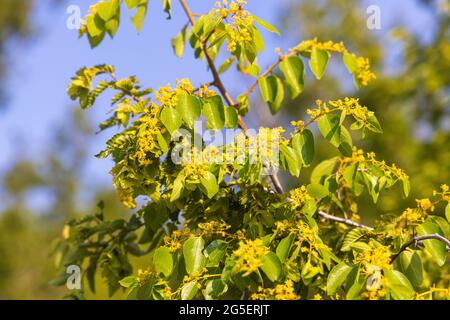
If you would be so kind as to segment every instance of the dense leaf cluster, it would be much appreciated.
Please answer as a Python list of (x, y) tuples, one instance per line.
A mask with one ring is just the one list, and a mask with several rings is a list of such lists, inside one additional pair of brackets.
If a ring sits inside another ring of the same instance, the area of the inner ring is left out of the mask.
[[(342, 43), (321, 42), (316, 39), (304, 41), (286, 53), (279, 51), (277, 61), (263, 72), (257, 65), (257, 54), (265, 48), (258, 26), (279, 34), (274, 27), (249, 13), (241, 0), (219, 3), (210, 12), (195, 19), (184, 0), (182, 5), (191, 22), (172, 41), (175, 55), (183, 55), (186, 40), (191, 45), (197, 58), (206, 60), (213, 74), (213, 81), (196, 88), (186, 79), (177, 80), (175, 86), (167, 85), (154, 91), (142, 88), (134, 77), (117, 79), (111, 66), (103, 65), (81, 69), (72, 80), (67, 93), (84, 108), (91, 107), (98, 96), (106, 90), (114, 90), (112, 116), (99, 126), (101, 130), (115, 126), (121, 130), (110, 139), (99, 157), (111, 157), (115, 163), (111, 173), (121, 201), (137, 212), (128, 220), (106, 221), (101, 210), (98, 214), (69, 222), (65, 228), (57, 250), (61, 265), (82, 265), (91, 290), (95, 290), (94, 274), (99, 270), (107, 282), (112, 295), (120, 286), (128, 289), (131, 299), (382, 299), (449, 298), (448, 279), (436, 278), (426, 270), (444, 266), (450, 244), (450, 192), (446, 184), (429, 199), (417, 199), (417, 206), (391, 217), (383, 217), (373, 228), (359, 223), (357, 198), (366, 191), (376, 203), (381, 192), (400, 184), (407, 198), (410, 189), (409, 178), (400, 168), (377, 159), (373, 152), (365, 152), (353, 145), (351, 131), (383, 133), (375, 114), (353, 97), (323, 102), (319, 100), (307, 112), (309, 118), (292, 122), (292, 128), (261, 128), (252, 135), (242, 118), (249, 109), (248, 96), (258, 87), (271, 112), (275, 115), (282, 107), (287, 86), (291, 99), (301, 94), (304, 86), (305, 60), (317, 80), (323, 77), (329, 58), (334, 54), (340, 54), (357, 87), (368, 85), (375, 77), (367, 59), (349, 53)], [(310, 183), (285, 193), (276, 178), (279, 169), (299, 178), (302, 168), (311, 166), (315, 155), (315, 136), (310, 127), (315, 125), (320, 133), (341, 155), (323, 161), (313, 169)], [(92, 7), (82, 31), (97, 45), (105, 32), (114, 35), (120, 12), (120, 1), (100, 1)], [(254, 84), (234, 102), (219, 78), (233, 63), (241, 73), (254, 77)], [(200, 145), (192, 144), (197, 132), (195, 123), (205, 121), (207, 128), (214, 131), (239, 128), (238, 134), (225, 144), (213, 145), (202, 136)], [(137, 8), (133, 21), (138, 31), (146, 12), (147, 0), (125, 1), (129, 9)], [(152, 262), (147, 269), (134, 272), (128, 255), (151, 256)], [(230, 56), (219, 69), (214, 68), (216, 57), (224, 43)], [(446, 220), (438, 214), (442, 204), (446, 205)], [(181, 154), (182, 162), (175, 162), (172, 155), (176, 150)], [(56, 283), (64, 283), (67, 277), (64, 270)], [(170, 1), (163, 1), (164, 10), (170, 14)], [(173, 138), (183, 131), (183, 143)], [(189, 146), (178, 151), (180, 144)]]

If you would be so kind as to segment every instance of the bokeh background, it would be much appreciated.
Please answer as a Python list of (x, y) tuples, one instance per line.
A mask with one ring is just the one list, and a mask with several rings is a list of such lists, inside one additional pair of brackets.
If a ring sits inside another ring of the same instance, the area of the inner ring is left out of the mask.
[[(70, 78), (79, 67), (103, 63), (115, 65), (118, 76), (136, 75), (145, 86), (156, 87), (175, 82), (176, 78), (189, 77), (195, 85), (211, 80), (203, 63), (192, 59), (192, 52), (188, 49), (183, 59), (174, 57), (169, 41), (187, 21), (177, 1), (173, 1), (173, 18), (167, 21), (159, 0), (150, 1), (149, 13), (141, 33), (137, 34), (128, 20), (124, 18), (114, 41), (108, 40), (92, 51), (86, 40), (77, 40), (77, 30), (69, 30), (66, 25), (68, 5), (79, 5), (84, 16), (93, 0), (0, 0), (0, 299), (60, 299), (67, 292), (48, 283), (57, 274), (50, 256), (52, 240), (58, 236), (65, 221), (72, 217), (94, 212), (97, 201), (104, 200), (108, 218), (130, 214), (118, 201), (111, 187), (110, 161), (93, 158), (112, 132), (96, 134), (97, 126), (109, 110), (107, 99), (99, 99), (95, 107), (82, 114), (65, 94)], [(447, 0), (249, 0), (248, 10), (282, 29), (282, 38), (265, 32), (266, 52), (257, 60), (262, 68), (273, 62), (275, 47), (285, 50), (304, 39), (317, 37), (321, 40), (343, 41), (350, 50), (369, 57), (378, 78), (372, 85), (355, 93), (350, 78), (339, 63), (332, 62), (324, 79), (317, 81), (308, 75), (304, 92), (294, 101), (287, 101), (284, 109), (275, 117), (270, 117), (266, 106), (260, 102), (257, 94), (251, 99), (250, 126), (279, 126), (304, 116), (304, 110), (318, 99), (334, 99), (354, 95), (377, 114), (384, 130), (384, 135), (370, 135), (363, 141), (354, 136), (359, 147), (375, 151), (378, 157), (397, 164), (411, 176), (412, 191), (409, 199), (402, 199), (400, 190), (393, 190), (383, 194), (376, 205), (367, 197), (361, 197), (360, 210), (363, 220), (369, 223), (380, 214), (398, 214), (416, 199), (429, 196), (441, 183), (450, 183), (450, 6)], [(252, 81), (229, 70), (223, 79), (233, 94), (240, 94)], [(377, 5), (381, 10), (381, 30), (369, 30), (366, 26), (367, 15), (366, 10), (369, 5)], [(195, 12), (205, 12), (215, 4), (213, 0), (190, 0)], [(333, 152), (324, 141), (318, 139), (318, 160), (333, 156)], [(300, 181), (283, 177), (285, 185), (292, 187), (307, 181), (309, 172), (305, 170)], [(106, 294), (100, 283), (97, 294), (88, 298), (105, 298)], [(145, 259), (136, 263), (146, 265)], [(122, 297), (120, 291), (113, 298)]]

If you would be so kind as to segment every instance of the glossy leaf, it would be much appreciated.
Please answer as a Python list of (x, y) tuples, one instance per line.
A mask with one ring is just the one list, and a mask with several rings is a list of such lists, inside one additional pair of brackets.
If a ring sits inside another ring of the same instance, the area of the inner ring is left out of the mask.
[(311, 70), (317, 79), (321, 79), (326, 69), (329, 57), (329, 53), (327, 51), (315, 48), (313, 48), (309, 62), (309, 67), (310, 65)]
[(264, 263), (261, 268), (261, 269), (272, 282), (274, 282), (278, 280), (281, 275), (282, 270), (282, 266), (280, 260), (276, 254), (272, 252), (269, 252), (264, 258)]
[(153, 255), (153, 261), (155, 268), (156, 273), (161, 273), (165, 275), (163, 276), (169, 277), (172, 272), (173, 268), (173, 258), (169, 248), (165, 247), (158, 247), (160, 248), (156, 249)]
[(193, 128), (196, 120), (200, 117), (201, 113), (201, 106), (199, 100), (195, 97), (191, 95), (187, 94), (182, 94), (178, 96), (177, 105), (176, 109), (182, 117), (184, 121), (189, 128)]
[(193, 275), (193, 274), (201, 271), (205, 267), (206, 263), (206, 259), (204, 255), (203, 256), (204, 240), (200, 237), (196, 237), (192, 236), (184, 243), (183, 248), (183, 254), (186, 267), (186, 271), (189, 275)]
[(327, 294), (329, 295), (333, 295), (337, 290), (347, 279), (347, 277), (353, 269), (355, 267), (346, 263), (342, 262), (335, 266), (330, 272), (328, 276), (327, 283)]
[(283, 60), (280, 64), (280, 69), (283, 73), (286, 80), (286, 83), (289, 89), (291, 95), (291, 99), (293, 99), (299, 95), (303, 91), (304, 83), (304, 66), (302, 61), (299, 57), (295, 56), (291, 56)]

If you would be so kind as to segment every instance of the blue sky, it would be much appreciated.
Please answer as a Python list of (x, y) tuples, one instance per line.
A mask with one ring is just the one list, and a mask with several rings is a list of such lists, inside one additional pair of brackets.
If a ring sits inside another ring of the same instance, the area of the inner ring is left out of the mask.
[[(66, 22), (68, 16), (66, 12), (67, 5), (52, 7), (38, 0), (33, 16), (34, 24), (39, 28), (37, 37), (29, 45), (10, 44), (10, 62), (13, 66), (7, 81), (9, 100), (7, 110), (1, 112), (0, 123), (0, 173), (11, 165), (14, 158), (25, 156), (36, 160), (44, 155), (55, 125), (67, 118), (75, 106), (66, 95), (66, 88), (75, 71), (82, 66), (88, 66), (103, 63), (115, 65), (118, 76), (136, 75), (144, 86), (156, 87), (174, 82), (176, 78), (189, 77), (195, 85), (212, 80), (202, 61), (193, 60), (191, 50), (187, 50), (184, 58), (178, 59), (173, 55), (170, 40), (182, 27), (187, 21), (177, 1), (173, 1), (173, 19), (168, 21), (159, 1), (150, 1), (148, 15), (140, 34), (136, 33), (129, 20), (130, 13), (124, 8), (121, 25), (114, 40), (107, 39), (98, 48), (91, 50), (86, 39), (78, 40), (76, 31), (67, 29)], [(429, 31), (422, 26), (430, 25), (428, 16), (411, 0), (373, 0), (364, 3), (380, 5), (382, 15), (383, 33), (398, 23), (403, 23), (416, 32), (424, 33), (424, 38)], [(94, 179), (86, 179), (86, 184), (99, 183), (110, 183), (108, 172), (110, 163), (92, 158), (101, 148), (109, 134), (96, 135), (89, 144), (89, 157), (93, 159), (86, 165), (86, 176)], [(247, 8), (256, 15), (277, 26), (279, 9), (287, 4), (290, 0), (250, 0)], [(275, 35), (263, 32), (266, 41), (266, 51), (259, 59), (262, 68), (273, 60), (275, 47), (287, 48), (295, 44), (289, 39), (282, 40)], [(107, 99), (100, 99), (95, 107), (88, 111), (88, 116), (94, 124), (105, 118), (105, 114), (109, 109)], [(236, 93), (246, 88), (250, 80), (227, 74), (224, 79), (231, 92)], [(215, 1), (191, 0), (193, 12), (204, 12), (213, 5)], [(84, 16), (88, 7), (94, 0), (73, 0), (69, 3), (79, 5)]]

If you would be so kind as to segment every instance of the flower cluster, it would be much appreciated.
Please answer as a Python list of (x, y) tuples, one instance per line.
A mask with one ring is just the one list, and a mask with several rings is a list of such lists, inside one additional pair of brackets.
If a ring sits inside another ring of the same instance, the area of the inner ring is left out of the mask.
[(434, 196), (440, 196), (442, 200), (448, 202), (450, 205), (450, 189), (448, 185), (444, 184), (443, 184), (440, 186), (441, 192), (435, 191), (433, 193)]
[(210, 221), (203, 223), (199, 223), (198, 227), (200, 230), (202, 235), (207, 236), (218, 235), (222, 237), (224, 237), (227, 235), (227, 231), (231, 226), (227, 224), (223, 221), (216, 221), (212, 220), (214, 221)]
[(239, 248), (233, 252), (233, 256), (236, 258), (236, 262), (234, 268), (236, 270), (242, 271), (245, 276), (250, 274), (256, 270), (264, 264), (263, 260), (265, 256), (269, 251), (269, 249), (263, 243), (261, 239), (257, 239), (253, 240), (239, 241)]
[(298, 209), (302, 207), (307, 201), (307, 200), (311, 199), (311, 196), (309, 195), (305, 186), (301, 186), (301, 187), (294, 189), (290, 191), (289, 197), (291, 201), (291, 206), (293, 210)]
[(355, 74), (356, 78), (362, 86), (367, 86), (372, 80), (376, 79), (376, 75), (371, 71), (370, 67), (370, 63), (368, 58), (360, 57), (358, 57), (356, 61), (356, 67)]
[(158, 143), (158, 136), (161, 132), (161, 124), (159, 120), (155, 117), (149, 114), (143, 116), (138, 120), (141, 124), (137, 133), (137, 144), (136, 159), (141, 166), (146, 166), (152, 163), (154, 158), (159, 158), (162, 153)]
[(300, 220), (292, 222), (287, 220), (282, 221), (277, 221), (276, 223), (277, 233), (288, 233), (293, 234), (297, 236), (299, 241), (305, 241), (312, 245), (315, 241), (317, 233), (317, 229), (309, 227), (304, 221)]
[(427, 216), (426, 211), (409, 208), (407, 208), (398, 219), (398, 221), (403, 222), (405, 226), (418, 224), (424, 222)]
[(164, 236), (163, 241), (165, 246), (169, 248), (171, 252), (175, 252), (176, 251), (182, 247), (181, 243), (191, 235), (191, 232), (189, 228), (184, 228), (182, 229), (173, 231), (171, 235), (170, 236), (168, 235)]
[(163, 106), (168, 106), (175, 107), (177, 103), (177, 99), (178, 95), (185, 93), (192, 94), (194, 90), (194, 88), (190, 82), (190, 80), (185, 78), (180, 80), (178, 78), (176, 81), (176, 87), (172, 88), (171, 84), (167, 84), (167, 85), (159, 88), (155, 93), (155, 100), (159, 102)]
[(394, 178), (401, 179), (409, 179), (405, 172), (400, 168), (398, 168), (394, 163), (390, 166), (386, 164), (384, 160), (380, 161), (376, 159), (376, 154), (373, 152), (369, 152), (365, 154), (363, 150), (357, 149), (356, 147), (352, 147), (352, 156), (350, 157), (342, 158), (340, 161), (343, 163), (358, 163), (360, 171), (365, 171), (367, 166), (367, 165), (371, 165), (382, 171), (385, 176), (390, 176)]
[(336, 43), (332, 41), (322, 42), (318, 41), (318, 38), (313, 38), (315, 39), (302, 41), (294, 50), (299, 53), (309, 52), (310, 53), (314, 48), (324, 50), (331, 52), (335, 52), (344, 54), (345, 53), (349, 53), (342, 42)]
[(147, 270), (144, 270), (140, 269), (137, 271), (136, 282), (141, 286), (143, 286), (152, 274), (151, 271)]
[(416, 199), (417, 207), (422, 210), (426, 212), (427, 211), (433, 212), (435, 208), (434, 204), (432, 203), (430, 199), (426, 198), (422, 199)]
[(366, 274), (371, 275), (376, 273), (386, 268), (390, 269), (392, 266), (390, 263), (392, 254), (391, 250), (387, 247), (373, 241), (369, 243), (370, 248), (356, 254), (354, 258), (354, 263), (360, 265), (362, 269)]
[(251, 163), (255, 163), (259, 162), (267, 164), (270, 166), (278, 166), (279, 147), (281, 143), (287, 144), (289, 141), (282, 136), (285, 131), (282, 127), (272, 128), (265, 128), (261, 127), (255, 136), (247, 136), (243, 133), (241, 133), (235, 137), (234, 152), (238, 159), (240, 160), (248, 154)]
[[(298, 46), (294, 48), (294, 52), (299, 54), (304, 53), (311, 53), (313, 49), (317, 49), (324, 50), (330, 53), (332, 52), (341, 54), (346, 55), (350, 55), (350, 54), (342, 42), (336, 43), (332, 41), (322, 42), (318, 41), (316, 37), (315, 39), (302, 41)], [(361, 85), (366, 86), (374, 79), (376, 78), (375, 74), (371, 71), (369, 59), (362, 57), (356, 57), (352, 55), (355, 60), (355, 67), (354, 74), (356, 78)]]
[(236, 2), (233, 0), (228, 4), (228, 0), (223, 0), (222, 3), (216, 1), (216, 13), (220, 16), (225, 19), (231, 17), (231, 22), (225, 24), (225, 29), (227, 33), (228, 39), (228, 43), (227, 50), (230, 52), (234, 52), (238, 45), (242, 45), (246, 42), (252, 42), (252, 35), (251, 28), (253, 25), (253, 16), (247, 11), (243, 9), (243, 5), (247, 2), (243, 0), (236, 0)]
[(283, 284), (278, 284), (273, 288), (267, 288), (259, 287), (258, 292), (254, 293), (251, 297), (252, 300), (297, 300), (301, 298), (296, 294), (294, 288), (293, 283), (290, 279)]
[(329, 101), (329, 105), (344, 112), (348, 115), (353, 116), (358, 122), (365, 123), (369, 117), (374, 115), (374, 112), (368, 110), (366, 106), (361, 106), (358, 99), (345, 97), (344, 100), (338, 99), (340, 100)]

